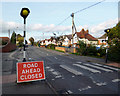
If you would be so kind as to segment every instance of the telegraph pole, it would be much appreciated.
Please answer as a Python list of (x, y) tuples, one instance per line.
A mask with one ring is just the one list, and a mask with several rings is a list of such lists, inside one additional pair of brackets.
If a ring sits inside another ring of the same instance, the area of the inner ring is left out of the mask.
[(73, 47), (74, 39), (73, 41), (74, 29), (74, 13), (71, 14), (72, 20), (72, 45)]
[(22, 8), (20, 15), (24, 18), (24, 43), (23, 56), (23, 62), (26, 62), (26, 57), (25, 52), (26, 52), (25, 48), (26, 44), (26, 19), (30, 12), (28, 8)]

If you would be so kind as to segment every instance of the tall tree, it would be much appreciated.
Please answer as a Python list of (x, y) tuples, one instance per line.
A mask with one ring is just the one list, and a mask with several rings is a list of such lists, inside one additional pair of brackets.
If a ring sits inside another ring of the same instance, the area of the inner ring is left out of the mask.
[(11, 38), (11, 42), (14, 44), (16, 44), (16, 33), (13, 31)]
[(34, 43), (34, 38), (32, 37), (30, 37), (29, 40), (32, 46)]

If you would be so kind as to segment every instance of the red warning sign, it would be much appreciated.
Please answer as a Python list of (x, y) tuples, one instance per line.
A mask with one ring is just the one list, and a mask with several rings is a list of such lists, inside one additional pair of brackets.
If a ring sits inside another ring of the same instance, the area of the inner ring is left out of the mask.
[(35, 62), (21, 62), (17, 63), (17, 83), (24, 82), (33, 81), (45, 79), (44, 65), (43, 61), (37, 61)]

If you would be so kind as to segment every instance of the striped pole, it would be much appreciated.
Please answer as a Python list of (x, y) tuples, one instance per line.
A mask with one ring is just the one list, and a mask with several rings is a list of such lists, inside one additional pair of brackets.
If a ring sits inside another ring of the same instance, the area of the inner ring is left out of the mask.
[(24, 19), (24, 40), (23, 53), (23, 62), (26, 62), (26, 54), (25, 56), (26, 50), (25, 51), (26, 41), (26, 19)]

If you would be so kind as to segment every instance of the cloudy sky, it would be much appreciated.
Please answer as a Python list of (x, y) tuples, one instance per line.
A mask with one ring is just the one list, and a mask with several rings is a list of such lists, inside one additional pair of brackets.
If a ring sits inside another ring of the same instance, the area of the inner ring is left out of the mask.
[[(1, 10), (2, 10), (2, 14), (0, 17), (0, 26), (1, 24), (0, 29), (2, 28), (2, 33), (1, 31), (0, 36), (7, 36), (8, 38), (8, 31), (10, 28), (11, 35), (14, 30), (17, 34), (19, 34), (23, 35), (23, 19), (20, 15), (20, 12), (23, 7), (26, 7), (30, 9), (30, 13), (27, 19), (27, 41), (30, 37), (34, 37), (36, 41), (39, 40), (45, 39), (46, 38), (50, 38), (50, 36), (53, 36), (53, 32), (56, 33), (57, 36), (61, 35), (70, 34), (72, 33), (71, 27), (72, 25), (72, 18), (70, 17), (71, 13), (76, 13), (74, 19), (76, 27), (78, 32), (83, 28), (87, 30), (88, 29), (90, 34), (91, 34), (95, 37), (99, 37), (104, 34), (104, 29), (109, 28), (110, 28), (116, 25), (118, 21), (118, 0), (106, 0), (103, 2), (97, 5), (80, 12), (78, 12), (77, 11), (104, 0), (92, 0), (88, 2), (88, 0), (84, 0), (84, 2), (80, 0), (70, 0), (68, 3), (68, 0), (65, 3), (65, 0), (61, 2), (57, 2), (54, 0), (53, 2), (49, 2), (29, 1), (26, 0), (26, 2), (16, 2), (15, 0), (8, 2), (9, 0), (5, 1), (2, 1), (2, 5)], [(63, 22), (61, 21), (66, 20)]]

